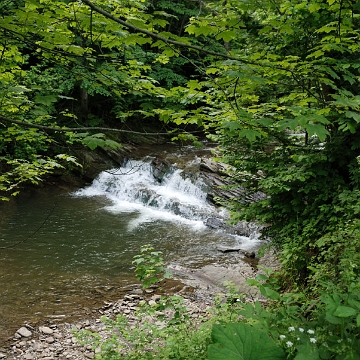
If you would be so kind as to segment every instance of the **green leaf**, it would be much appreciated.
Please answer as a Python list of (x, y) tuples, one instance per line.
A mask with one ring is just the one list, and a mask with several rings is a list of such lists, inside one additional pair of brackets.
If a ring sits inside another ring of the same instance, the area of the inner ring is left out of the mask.
[(261, 137), (261, 133), (255, 130), (249, 129), (246, 129), (239, 131), (239, 137), (245, 137), (251, 142), (253, 142), (258, 136), (259, 138)]
[(313, 2), (315, 3), (310, 3), (307, 8), (310, 12), (315, 12), (317, 11), (321, 8), (320, 4)]
[(134, 45), (136, 44), (143, 45), (147, 43), (151, 43), (151, 41), (150, 39), (138, 34), (129, 34), (123, 40), (126, 45)]
[(109, 139), (105, 140), (105, 144), (104, 145), (111, 148), (112, 149), (117, 149), (123, 147), (118, 142), (111, 140), (107, 140)]
[(348, 305), (349, 305), (354, 308), (358, 310), (360, 310), (360, 301), (359, 301), (355, 299), (350, 297), (348, 300)]
[(273, 290), (266, 286), (260, 286), (260, 291), (262, 294), (264, 296), (269, 299), (274, 300), (279, 300), (280, 298), (280, 294), (277, 292)]
[(277, 346), (271, 338), (266, 333), (255, 328), (247, 324), (241, 323), (229, 323), (223, 326), (219, 324), (213, 325), (212, 332), (212, 336), (213, 344), (210, 345), (208, 349), (208, 360), (274, 360), (287, 359), (281, 347)]
[(360, 116), (359, 114), (352, 111), (347, 111), (346, 110), (345, 115), (347, 118), (351, 118), (355, 120), (358, 123), (360, 123)]
[(36, 95), (34, 100), (35, 100), (36, 103), (42, 104), (48, 106), (49, 106), (53, 103), (57, 101), (57, 96), (53, 95), (43, 95), (45, 96), (40, 95)]
[(218, 40), (222, 39), (226, 42), (230, 42), (232, 39), (236, 38), (236, 33), (233, 31), (228, 30), (220, 33), (216, 36), (216, 40)]
[(83, 144), (93, 150), (98, 147), (104, 147), (105, 143), (105, 140), (99, 138), (94, 136), (86, 136), (82, 141)]
[(266, 281), (270, 279), (269, 278), (267, 275), (263, 274), (261, 274), (261, 273), (257, 275), (256, 278), (258, 280), (262, 280)]
[(223, 126), (225, 128), (230, 130), (231, 131), (238, 130), (236, 129), (241, 129), (241, 124), (236, 121), (224, 121)]
[(353, 307), (343, 306), (338, 306), (333, 315), (335, 316), (342, 317), (351, 317), (356, 315), (357, 313), (356, 309), (352, 308)]
[(320, 359), (318, 349), (313, 347), (309, 348), (308, 349), (307, 345), (300, 345), (302, 346), (298, 346), (297, 351), (298, 349), (298, 353), (295, 357), (294, 360), (315, 360)]
[(195, 25), (191, 25), (187, 27), (186, 30), (189, 34), (193, 34), (196, 36), (202, 35), (206, 36), (213, 32), (215, 30), (210, 26), (208, 25), (199, 27)]
[(321, 140), (319, 141), (325, 141), (327, 136), (329, 133), (327, 129), (321, 124), (317, 124), (309, 123), (305, 125), (304, 124), (304, 128), (308, 133), (308, 134), (310, 137), (314, 135), (319, 136), (317, 137)]
[(342, 323), (341, 319), (338, 317), (334, 316), (328, 312), (327, 311), (325, 319), (330, 323), (332, 324), (339, 325)]
[(253, 286), (258, 286), (260, 284), (259, 281), (258, 281), (254, 279), (247, 279), (246, 282), (248, 285)]

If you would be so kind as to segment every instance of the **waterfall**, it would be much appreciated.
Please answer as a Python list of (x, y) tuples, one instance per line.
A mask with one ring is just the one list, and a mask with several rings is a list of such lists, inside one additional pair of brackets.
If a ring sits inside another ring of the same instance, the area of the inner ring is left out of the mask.
[(187, 177), (182, 169), (169, 169), (160, 182), (154, 175), (151, 161), (144, 161), (132, 160), (127, 162), (120, 168), (101, 172), (89, 187), (77, 191), (74, 195), (83, 197), (104, 196), (111, 201), (112, 205), (106, 206), (105, 210), (115, 213), (133, 212), (138, 214), (137, 218), (133, 220), (129, 226), (136, 226), (141, 223), (157, 220), (184, 222), (195, 227), (203, 227), (205, 219), (217, 213), (217, 209), (207, 201), (206, 186), (201, 178)]

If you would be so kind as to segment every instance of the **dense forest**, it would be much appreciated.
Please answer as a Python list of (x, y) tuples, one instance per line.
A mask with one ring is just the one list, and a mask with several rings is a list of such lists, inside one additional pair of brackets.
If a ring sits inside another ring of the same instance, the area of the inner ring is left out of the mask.
[[(242, 183), (249, 193), (266, 194), (254, 203), (235, 198), (226, 204), (232, 212), (233, 221), (248, 220), (265, 224), (263, 232), (279, 252), (283, 270), (254, 282), (273, 303), (268, 309), (247, 311), (251, 331), (266, 331), (275, 347), (287, 355), (274, 351), (272, 359), (360, 359), (359, 213), (360, 207), (360, 0), (226, 0), (218, 1), (184, 0), (2, 0), (0, 5), (0, 188), (2, 201), (16, 195), (25, 183), (37, 183), (55, 170), (73, 168), (79, 165), (71, 150), (73, 146), (120, 148), (128, 135), (142, 134), (148, 137), (164, 134), (174, 141), (187, 141), (198, 144), (198, 135), (206, 136), (218, 144), (218, 160), (230, 165), (228, 176)], [(297, 324), (301, 329), (316, 328), (319, 336), (309, 344), (293, 346), (279, 340), (280, 328), (291, 328)], [(215, 354), (219, 350), (214, 343), (208, 352), (211, 359), (230, 358)]]

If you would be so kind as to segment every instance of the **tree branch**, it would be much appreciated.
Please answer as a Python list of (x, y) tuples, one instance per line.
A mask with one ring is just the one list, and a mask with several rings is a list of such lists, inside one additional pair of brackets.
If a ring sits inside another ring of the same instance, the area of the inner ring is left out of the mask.
[(238, 61), (244, 64), (252, 65), (271, 68), (287, 71), (293, 74), (294, 72), (293, 70), (269, 63), (261, 63), (254, 61), (245, 60), (235, 56), (230, 55), (226, 53), (220, 53), (205, 49), (202, 47), (185, 43), (167, 38), (150, 31), (138, 27), (117, 17), (95, 5), (89, 0), (82, 0), (82, 4), (83, 3), (89, 6), (92, 10), (117, 23), (123, 25), (123, 26), (136, 32), (142, 33), (152, 38), (163, 42), (170, 46), (172, 45), (184, 48), (191, 49), (195, 50), (208, 55), (211, 55), (225, 59)]
[[(25, 127), (30, 128), (34, 128), (46, 131), (61, 132), (70, 132), (89, 131), (93, 130), (100, 131), (106, 131), (122, 133), (127, 133), (131, 134), (152, 136), (169, 135), (174, 135), (178, 133), (164, 132), (143, 132), (128, 130), (114, 128), (100, 127), (78, 127), (74, 128), (68, 127), (54, 127), (36, 124), (26, 122), (8, 118), (0, 115), (0, 121), (16, 124)], [(204, 131), (200, 131), (186, 132), (189, 133), (201, 133)]]
[(82, 2), (90, 7), (94, 11), (100, 14), (109, 19), (122, 25), (131, 30), (142, 33), (152, 38), (163, 42), (170, 46), (171, 45), (182, 47), (199, 51), (207, 54), (232, 60), (240, 61), (247, 64), (252, 64), (252, 62), (240, 59), (237, 57), (232, 56), (225, 53), (221, 53), (212, 51), (211, 50), (207, 50), (199, 46), (188, 44), (174, 40), (166, 38), (153, 32), (138, 27), (117, 17), (95, 5), (91, 1), (87, 0), (82, 0)]

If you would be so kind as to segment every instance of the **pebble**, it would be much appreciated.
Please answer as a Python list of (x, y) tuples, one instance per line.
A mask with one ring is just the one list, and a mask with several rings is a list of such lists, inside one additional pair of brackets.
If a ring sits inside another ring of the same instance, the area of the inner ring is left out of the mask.
[[(32, 334), (31, 330), (30, 332), (26, 327), (20, 327), (22, 328), (18, 329), (16, 333), (21, 336), (24, 337), (30, 337)], [(15, 335), (16, 337), (16, 334)]]
[(51, 344), (55, 342), (55, 339), (52, 337), (48, 337), (45, 339), (46, 343)]
[(48, 327), (44, 326), (43, 327), (39, 327), (39, 331), (43, 333), (44, 334), (45, 334), (49, 335), (54, 333), (54, 330)]

